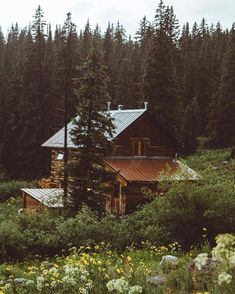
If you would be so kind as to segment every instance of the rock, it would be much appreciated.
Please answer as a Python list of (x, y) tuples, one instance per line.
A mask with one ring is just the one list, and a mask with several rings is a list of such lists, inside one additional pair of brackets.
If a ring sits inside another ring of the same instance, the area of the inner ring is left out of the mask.
[(229, 163), (226, 159), (223, 163), (223, 165), (227, 165)]
[(163, 255), (161, 262), (160, 261), (160, 266), (165, 265), (174, 265), (174, 266), (178, 264), (178, 258), (176, 256), (170, 255), (165, 255), (164, 257)]
[(165, 276), (155, 275), (153, 276), (149, 276), (146, 278), (146, 282), (152, 286), (156, 286), (155, 287), (166, 285), (167, 282), (167, 278)]

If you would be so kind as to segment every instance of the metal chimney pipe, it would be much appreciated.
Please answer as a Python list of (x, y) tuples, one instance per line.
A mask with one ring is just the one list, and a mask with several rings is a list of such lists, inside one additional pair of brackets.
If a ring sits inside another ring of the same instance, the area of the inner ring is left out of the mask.
[(144, 102), (144, 109), (146, 109), (147, 111), (148, 107), (148, 102)]
[(118, 105), (118, 110), (123, 110), (123, 105)]
[(107, 106), (109, 112), (111, 109), (111, 102), (108, 102), (108, 108)]

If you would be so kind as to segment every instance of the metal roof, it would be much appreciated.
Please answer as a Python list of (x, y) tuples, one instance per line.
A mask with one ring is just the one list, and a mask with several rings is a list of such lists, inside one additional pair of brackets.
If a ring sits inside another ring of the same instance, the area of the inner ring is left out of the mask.
[(51, 208), (62, 208), (63, 206), (63, 189), (58, 188), (42, 189), (37, 189), (31, 188), (33, 189), (20, 189), (24, 192), (30, 196), (37, 200), (44, 205)]
[(118, 172), (126, 181), (131, 182), (157, 182), (165, 179), (168, 180), (197, 180), (201, 177), (194, 171), (181, 162), (170, 159), (154, 159), (150, 158), (132, 159), (121, 159), (117, 158), (115, 159), (105, 159), (106, 164), (114, 170)]
[[(115, 131), (113, 135), (113, 139), (116, 137), (124, 130), (129, 126), (137, 119), (147, 110), (145, 109), (134, 109), (132, 110), (111, 110), (109, 111), (115, 127)], [(64, 128), (62, 128), (50, 138), (45, 142), (41, 145), (44, 147), (64, 148)], [(73, 143), (71, 139), (70, 133), (73, 127), (73, 121), (71, 121), (68, 125), (68, 143), (67, 143), (69, 148), (73, 148), (76, 147)], [(80, 117), (78, 116), (75, 118), (77, 119)]]

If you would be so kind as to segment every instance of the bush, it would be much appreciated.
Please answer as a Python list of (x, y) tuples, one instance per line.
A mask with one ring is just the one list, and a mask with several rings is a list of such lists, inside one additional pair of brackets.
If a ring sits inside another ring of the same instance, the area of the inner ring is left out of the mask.
[(188, 159), (190, 166), (199, 168), (202, 179), (196, 182), (177, 182), (172, 185), (170, 189), (163, 197), (156, 199), (129, 218), (130, 228), (134, 228), (132, 235), (134, 240), (139, 242), (144, 239), (147, 239), (158, 244), (167, 244), (178, 240), (185, 248), (189, 248), (192, 244), (201, 244), (207, 237), (212, 244), (215, 236), (221, 233), (229, 233), (234, 232), (235, 222), (235, 203), (234, 180), (234, 161), (223, 163), (228, 155), (222, 150), (214, 152), (208, 151), (202, 152), (195, 161), (195, 156)]
[(12, 197), (15, 198), (20, 195), (21, 195), (21, 188), (28, 188), (35, 187), (35, 183), (31, 182), (19, 181), (7, 181), (3, 182), (0, 182), (0, 201), (4, 201)]

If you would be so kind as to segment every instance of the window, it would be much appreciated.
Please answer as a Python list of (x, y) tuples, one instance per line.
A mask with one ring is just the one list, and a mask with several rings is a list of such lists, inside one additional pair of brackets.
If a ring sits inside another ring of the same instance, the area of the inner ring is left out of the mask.
[(64, 156), (64, 154), (62, 153), (58, 153), (57, 158), (55, 159), (59, 160), (63, 160)]
[(150, 143), (150, 142), (149, 138), (134, 138), (133, 137), (131, 146), (132, 150), (132, 155), (135, 156), (147, 156), (148, 154), (148, 150)]

